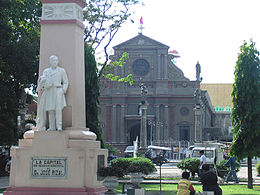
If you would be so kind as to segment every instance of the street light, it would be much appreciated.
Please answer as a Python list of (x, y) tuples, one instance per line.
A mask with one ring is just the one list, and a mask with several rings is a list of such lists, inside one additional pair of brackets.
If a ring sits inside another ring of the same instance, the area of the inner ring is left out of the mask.
[(149, 120), (148, 123), (149, 126), (150, 124), (150, 145), (152, 145), (153, 137), (153, 132), (152, 129), (154, 125), (155, 127), (155, 123), (156, 124), (154, 120)]
[(147, 86), (143, 83), (140, 84), (141, 95), (142, 99), (140, 104), (141, 114), (141, 121), (140, 126), (141, 124), (140, 131), (140, 148), (146, 148), (147, 146), (147, 113), (148, 103), (146, 99), (146, 98), (148, 91)]
[(156, 124), (156, 125), (158, 129), (158, 136), (157, 137), (159, 145), (160, 145), (160, 135), (161, 127), (163, 130), (163, 127), (167, 127), (167, 124), (165, 122), (161, 121), (157, 121)]

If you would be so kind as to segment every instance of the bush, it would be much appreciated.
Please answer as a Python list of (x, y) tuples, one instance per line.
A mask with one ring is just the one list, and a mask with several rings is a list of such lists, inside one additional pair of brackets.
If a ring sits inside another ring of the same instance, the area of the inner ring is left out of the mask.
[(116, 158), (118, 159), (114, 159), (110, 161), (110, 166), (113, 167), (121, 168), (124, 172), (126, 174), (127, 174), (127, 170), (131, 163), (131, 159), (133, 158)]
[(111, 176), (122, 177), (124, 176), (124, 172), (121, 168), (111, 167), (102, 167), (97, 170), (97, 175), (101, 177), (106, 177)]
[(150, 159), (139, 157), (135, 158), (121, 158), (115, 159), (111, 161), (111, 167), (120, 168), (124, 170), (124, 174), (133, 173), (139, 172), (147, 175), (148, 174), (154, 172), (156, 169), (154, 165)]
[(155, 171), (156, 171), (156, 169), (154, 165), (151, 160), (150, 160), (146, 158), (138, 158), (138, 160), (135, 160), (131, 161), (131, 163), (127, 170), (128, 173), (142, 173), (146, 175), (147, 175)]
[[(229, 160), (224, 160), (220, 161), (220, 162), (216, 164), (216, 169), (219, 170), (224, 170), (229, 171), (230, 167), (229, 169), (230, 165), (226, 166), (225, 167), (225, 163)], [(241, 166), (239, 162), (236, 160), (236, 170), (234, 171), (238, 172)]]
[(114, 154), (119, 152), (119, 149), (110, 144), (104, 144), (104, 148), (107, 149), (108, 149), (109, 156), (110, 155), (114, 155)]
[(224, 160), (220, 161), (220, 162), (216, 164), (216, 168), (218, 176), (222, 178), (224, 178), (225, 174), (226, 176), (229, 171), (229, 167), (228, 166), (224, 166), (227, 161), (228, 160)]
[(256, 170), (259, 176), (260, 174), (260, 162), (259, 160), (256, 166)]
[(198, 167), (200, 163), (200, 159), (194, 158), (187, 158), (183, 160), (177, 164), (177, 167), (182, 170), (187, 171), (187, 170), (191, 172), (192, 176), (194, 176), (196, 172), (197, 174), (199, 171)]
[[(230, 169), (230, 167), (229, 169), (230, 165), (226, 166), (225, 167), (225, 163), (229, 160), (224, 160), (220, 161), (220, 162), (216, 164), (216, 167), (218, 175), (219, 176), (223, 178), (228, 173)], [(240, 164), (236, 159), (236, 170), (234, 171), (238, 172), (240, 168)]]

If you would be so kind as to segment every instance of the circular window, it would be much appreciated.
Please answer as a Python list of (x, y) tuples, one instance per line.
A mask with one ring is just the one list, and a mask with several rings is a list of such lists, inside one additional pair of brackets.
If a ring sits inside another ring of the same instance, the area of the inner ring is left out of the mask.
[(150, 66), (148, 62), (144, 59), (138, 59), (134, 61), (133, 66), (133, 73), (137, 76), (142, 76), (146, 75), (149, 71), (150, 70)]
[(185, 116), (189, 114), (189, 109), (186, 107), (182, 107), (180, 110), (181, 115)]

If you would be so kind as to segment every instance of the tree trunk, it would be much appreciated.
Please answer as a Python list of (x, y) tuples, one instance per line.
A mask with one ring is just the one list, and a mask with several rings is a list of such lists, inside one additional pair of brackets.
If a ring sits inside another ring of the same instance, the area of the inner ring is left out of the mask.
[(249, 155), (248, 157), (248, 187), (249, 189), (253, 189), (253, 185), (252, 172), (252, 159)]

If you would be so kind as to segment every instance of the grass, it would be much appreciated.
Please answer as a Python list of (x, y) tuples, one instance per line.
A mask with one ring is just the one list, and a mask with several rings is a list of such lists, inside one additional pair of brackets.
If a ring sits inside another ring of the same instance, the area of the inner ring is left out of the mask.
[[(260, 186), (254, 186), (254, 188), (253, 189), (249, 189), (248, 190), (247, 185), (238, 185), (232, 184), (234, 185), (222, 185), (220, 186), (223, 192), (223, 195), (242, 195), (246, 194), (251, 195), (256, 194), (260, 194)], [(162, 190), (164, 194), (165, 195), (176, 195), (177, 193), (177, 184), (162, 184)], [(140, 186), (146, 190), (146, 192), (159, 192), (160, 190), (160, 185), (158, 184), (143, 184)], [(202, 185), (193, 185), (193, 186), (197, 193), (198, 191), (202, 192)], [(118, 193), (122, 193), (122, 184), (121, 184), (114, 190)]]
[[(242, 195), (247, 194), (249, 195), (260, 194), (260, 186), (256, 186), (256, 184), (253, 189), (249, 189), (248, 190), (247, 185), (236, 185), (232, 184), (234, 185), (222, 185), (220, 186), (223, 192), (223, 195)], [(177, 195), (177, 184), (162, 184), (162, 190), (164, 195)], [(160, 185), (158, 184), (143, 184), (140, 186), (146, 190), (146, 192), (159, 192), (160, 190)], [(202, 185), (193, 185), (193, 186), (197, 193), (198, 191), (202, 192)], [(122, 193), (122, 184), (121, 184), (115, 188), (115, 190), (118, 194)], [(2, 192), (6, 190), (4, 189), (0, 189), (0, 193), (4, 193)]]

